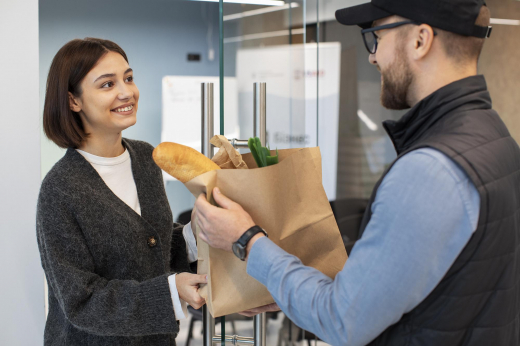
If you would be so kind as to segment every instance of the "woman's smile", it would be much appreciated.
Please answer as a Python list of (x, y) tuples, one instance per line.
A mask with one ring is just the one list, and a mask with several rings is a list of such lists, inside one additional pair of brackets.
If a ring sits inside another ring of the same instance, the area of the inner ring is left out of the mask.
[(121, 106), (120, 106), (111, 110), (113, 112), (123, 115), (131, 115), (134, 111), (134, 105), (132, 104), (126, 104)]

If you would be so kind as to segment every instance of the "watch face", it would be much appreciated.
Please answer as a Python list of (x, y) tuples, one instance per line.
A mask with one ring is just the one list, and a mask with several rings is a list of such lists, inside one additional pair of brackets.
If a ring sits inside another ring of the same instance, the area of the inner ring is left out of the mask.
[(233, 243), (232, 248), (233, 252), (239, 259), (244, 260), (245, 256), (245, 248), (238, 243)]

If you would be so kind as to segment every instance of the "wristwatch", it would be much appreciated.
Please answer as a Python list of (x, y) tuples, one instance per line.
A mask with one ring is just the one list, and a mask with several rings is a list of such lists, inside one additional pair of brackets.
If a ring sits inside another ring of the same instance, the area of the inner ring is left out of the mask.
[(246, 256), (246, 248), (248, 243), (251, 239), (253, 237), (257, 234), (261, 232), (262, 232), (267, 236), (268, 236), (266, 232), (260, 227), (256, 225), (246, 231), (232, 246), (233, 253), (241, 260), (244, 261)]

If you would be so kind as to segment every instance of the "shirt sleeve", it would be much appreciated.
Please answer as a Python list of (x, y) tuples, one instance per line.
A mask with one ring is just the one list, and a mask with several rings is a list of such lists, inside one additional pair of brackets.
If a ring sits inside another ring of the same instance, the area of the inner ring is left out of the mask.
[(376, 198), (372, 206), (372, 216), (362, 237), (355, 245), (342, 271), (332, 280), (315, 269), (303, 266), (297, 258), (285, 252), (267, 238), (261, 238), (253, 246), (249, 256), (247, 268), (248, 273), (266, 286), (284, 313), (299, 326), (314, 333), (331, 345), (365, 345), (419, 304), (436, 287), (467, 243), (476, 228), (479, 210), (479, 196), (475, 187), (468, 179), (464, 172), (443, 154), (430, 149), (410, 153), (400, 159), (385, 177), (377, 192)]
[(174, 312), (177, 320), (181, 320), (185, 319), (188, 315), (187, 307), (187, 303), (181, 299), (178, 293), (175, 280), (176, 274), (175, 274), (168, 276), (168, 281), (169, 283)]
[(190, 222), (184, 226), (183, 231), (183, 235), (186, 242), (186, 246), (188, 255), (188, 261), (191, 263), (197, 261), (198, 255), (196, 240), (191, 227), (191, 222)]

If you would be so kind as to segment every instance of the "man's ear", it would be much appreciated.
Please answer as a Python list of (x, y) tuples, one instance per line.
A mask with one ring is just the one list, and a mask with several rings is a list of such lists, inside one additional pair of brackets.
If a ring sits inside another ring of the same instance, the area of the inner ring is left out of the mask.
[(425, 57), (431, 50), (434, 38), (434, 32), (431, 26), (424, 24), (420, 24), (414, 32), (415, 36), (414, 41), (414, 50), (413, 59), (419, 60)]
[(81, 102), (77, 99), (74, 96), (71, 92), (68, 92), (69, 98), (69, 104), (70, 108), (73, 112), (77, 112), (77, 113), (81, 111)]

